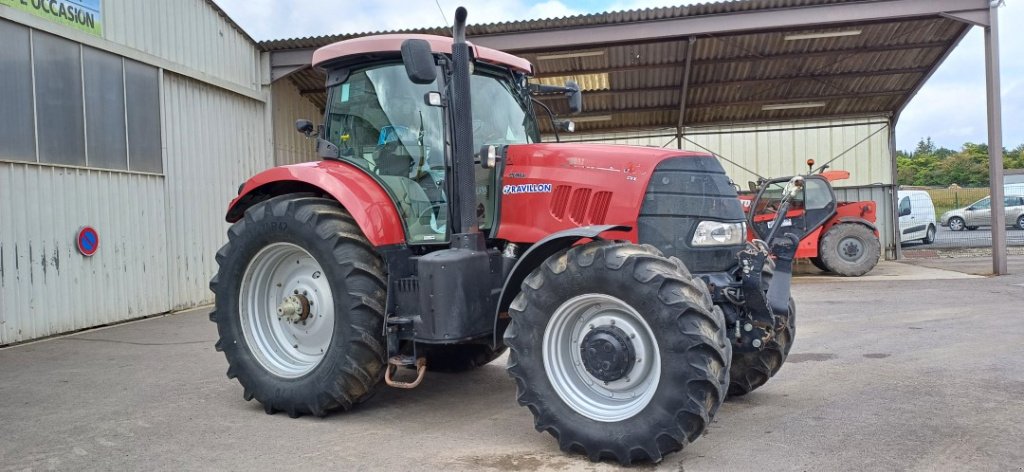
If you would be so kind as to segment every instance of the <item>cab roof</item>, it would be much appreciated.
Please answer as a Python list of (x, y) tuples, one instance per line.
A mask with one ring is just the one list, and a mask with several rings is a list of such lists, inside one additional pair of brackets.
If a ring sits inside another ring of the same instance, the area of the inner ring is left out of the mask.
[[(386, 34), (382, 35), (367, 36), (338, 42), (317, 49), (313, 54), (312, 65), (318, 67), (338, 59), (386, 53), (400, 53), (402, 43), (409, 39), (419, 39), (427, 41), (430, 45), (432, 52), (439, 54), (450, 54), (453, 38), (433, 35), (415, 34)], [(472, 51), (474, 59), (510, 68), (528, 74), (533, 74), (532, 64), (528, 61), (519, 57), (493, 49), (474, 45), (468, 41), (469, 46)]]

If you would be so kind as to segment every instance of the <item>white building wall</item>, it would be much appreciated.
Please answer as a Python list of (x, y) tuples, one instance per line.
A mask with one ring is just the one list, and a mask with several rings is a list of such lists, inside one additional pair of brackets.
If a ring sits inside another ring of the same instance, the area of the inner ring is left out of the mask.
[(257, 91), (260, 86), (260, 54), (250, 39), (215, 11), (208, 0), (146, 0), (142, 1), (102, 0), (104, 36), (108, 40), (172, 62), (196, 71)]
[(166, 248), (167, 264), (170, 272), (169, 287), (171, 309), (180, 309), (212, 302), (214, 297), (207, 284), (216, 271), (215, 254), (226, 241), (227, 224), (224, 219), (228, 203), (237, 195), (238, 186), (257, 172), (273, 166), (265, 120), (264, 104), (175, 74), (165, 73), (163, 80), (164, 149), (166, 184), (166, 226), (169, 237)]
[[(158, 68), (162, 162), (162, 173), (156, 174), (5, 160), (0, 142), (0, 345), (196, 306), (213, 302), (207, 283), (216, 271), (215, 253), (226, 240), (224, 214), (240, 183), (255, 173), (274, 165), (267, 99), (271, 88), (259, 86), (262, 73), (259, 50), (203, 0), (103, 1), (105, 38), (90, 35), (0, 5), (1, 18)], [(101, 240), (98, 252), (90, 258), (79, 254), (74, 243), (75, 234), (83, 224), (97, 228)]]
[(308, 119), (317, 124), (322, 122), (323, 112), (310, 101), (301, 96), (297, 87), (290, 80), (284, 79), (272, 83), (272, 106), (274, 142), (274, 157), (277, 165), (282, 165), (306, 162), (316, 159), (315, 148), (315, 139), (307, 138), (295, 130), (294, 122), (298, 119)]
[[(14, 163), (0, 163), (0, 321), (0, 345), (167, 311), (171, 308), (167, 288), (169, 277), (166, 252), (167, 242), (164, 189), (166, 180), (162, 176)], [(100, 248), (93, 257), (82, 257), (74, 244), (76, 232), (84, 225), (96, 227), (100, 236)]]

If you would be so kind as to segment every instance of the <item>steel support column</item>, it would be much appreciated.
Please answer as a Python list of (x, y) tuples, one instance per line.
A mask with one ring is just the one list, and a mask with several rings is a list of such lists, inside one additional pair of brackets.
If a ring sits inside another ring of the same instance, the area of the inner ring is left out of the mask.
[(988, 141), (991, 200), (992, 230), (993, 272), (996, 275), (1007, 275), (1007, 246), (1005, 220), (1005, 209), (1003, 179), (1002, 131), (998, 25), (998, 8), (1002, 1), (993, 1), (990, 10), (989, 26), (985, 27), (986, 76), (987, 82)]
[(683, 127), (685, 123), (685, 115), (687, 107), (687, 100), (691, 73), (692, 59), (696, 37), (691, 35), (687, 40), (686, 55), (680, 93), (680, 99), (679, 116), (676, 129), (677, 131), (676, 139), (677, 143), (677, 149), (682, 149)]

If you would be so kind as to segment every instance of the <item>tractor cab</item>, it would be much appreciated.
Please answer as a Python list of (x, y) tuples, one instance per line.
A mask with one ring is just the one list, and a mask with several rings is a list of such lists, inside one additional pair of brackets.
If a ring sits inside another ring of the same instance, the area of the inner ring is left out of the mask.
[[(392, 197), (403, 221), (410, 244), (445, 243), (449, 238), (449, 204), (453, 189), (451, 151), (453, 118), (444, 105), (450, 84), (446, 82), (450, 62), (441, 60), (431, 82), (415, 83), (410, 77), (400, 56), (378, 54), (376, 58), (362, 57), (356, 65), (352, 56), (345, 56), (346, 62), (324, 64), (329, 76), (325, 124), (322, 129), (318, 147), (321, 158), (341, 160), (357, 166), (379, 181)], [(478, 64), (470, 77), (472, 100), (472, 148), (539, 142), (540, 138), (525, 85), (525, 75), (507, 66)], [(496, 209), (495, 169), (478, 166), (474, 170), (477, 198), (476, 212), (479, 227), (485, 231), (491, 227)], [(392, 41), (386, 36), (373, 38), (378, 43)]]
[(777, 234), (795, 234), (800, 240), (818, 228), (834, 215), (837, 207), (837, 199), (827, 177), (820, 174), (804, 175), (802, 187), (792, 199), (784, 219), (776, 230), (773, 224), (783, 198), (785, 186), (792, 180), (792, 176), (761, 181), (760, 185), (752, 183), (758, 191), (750, 200), (744, 202), (749, 215), (749, 227), (758, 239), (767, 240), (774, 229)]

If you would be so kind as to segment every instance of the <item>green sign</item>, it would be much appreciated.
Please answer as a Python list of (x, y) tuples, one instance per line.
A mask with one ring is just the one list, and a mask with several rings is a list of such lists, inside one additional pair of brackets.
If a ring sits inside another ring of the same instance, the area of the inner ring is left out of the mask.
[(32, 14), (49, 20), (61, 24), (102, 37), (103, 33), (102, 28), (101, 0), (0, 0), (0, 5), (6, 6)]

